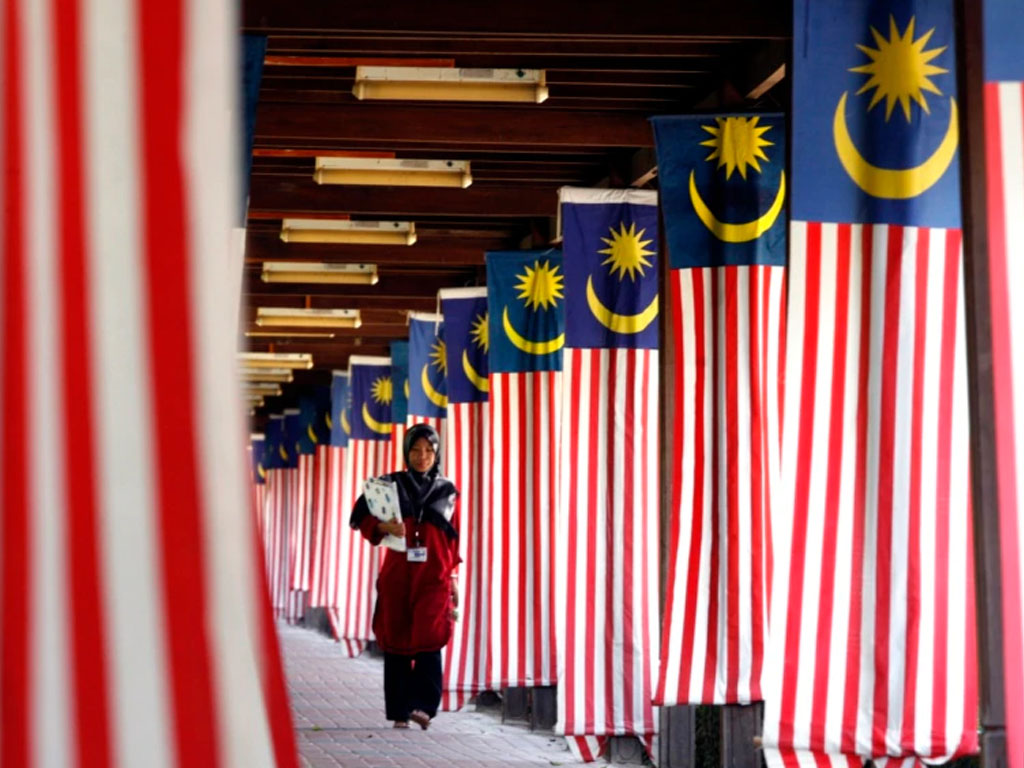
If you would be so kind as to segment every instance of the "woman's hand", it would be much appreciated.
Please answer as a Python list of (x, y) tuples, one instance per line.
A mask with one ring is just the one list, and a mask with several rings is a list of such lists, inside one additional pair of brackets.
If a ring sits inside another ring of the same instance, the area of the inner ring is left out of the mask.
[(451, 592), (452, 604), (453, 608), (458, 608), (459, 604), (459, 592), (456, 578), (453, 576), (450, 583), (451, 587)]
[(377, 524), (377, 531), (385, 535), (404, 536), (405, 532), (405, 528), (403, 523), (395, 521), (385, 522), (382, 521)]

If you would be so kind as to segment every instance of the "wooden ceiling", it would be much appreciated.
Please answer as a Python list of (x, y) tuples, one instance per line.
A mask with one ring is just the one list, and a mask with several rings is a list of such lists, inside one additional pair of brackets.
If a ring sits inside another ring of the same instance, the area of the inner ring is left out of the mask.
[[(553, 234), (558, 188), (563, 185), (624, 187), (657, 185), (649, 116), (714, 110), (785, 109), (789, 85), (782, 75), (789, 51), (790, 0), (676, 0), (671, 3), (544, 0), (421, 3), (408, 0), (349, 0), (345, 2), (244, 0), (243, 32), (269, 36), (256, 114), (243, 290), (242, 331), (254, 331), (256, 306), (361, 308), (364, 324), (356, 331), (337, 330), (332, 340), (239, 338), (242, 350), (313, 353), (316, 367), (267, 403), (268, 410), (288, 405), (311, 383), (327, 383), (330, 369), (345, 367), (350, 354), (387, 354), (389, 340), (406, 337), (405, 312), (434, 310), (438, 288), (484, 284), (484, 251), (545, 246)], [(543, 104), (360, 102), (351, 93), (357, 64), (545, 69), (550, 96)], [(474, 182), (466, 189), (318, 185), (312, 180), (315, 156), (355, 152), (402, 158), (470, 160)], [(279, 236), (282, 217), (334, 217), (415, 221), (418, 239), (414, 246), (362, 246), (283, 243)], [(371, 287), (264, 284), (259, 275), (264, 259), (377, 263), (381, 280)]]

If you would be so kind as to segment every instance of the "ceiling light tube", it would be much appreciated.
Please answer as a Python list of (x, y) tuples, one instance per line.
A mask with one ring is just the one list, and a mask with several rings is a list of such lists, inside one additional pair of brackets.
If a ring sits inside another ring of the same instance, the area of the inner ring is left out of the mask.
[(357, 244), (374, 245), (412, 245), (417, 241), (414, 222), (400, 221), (357, 221), (337, 219), (283, 219), (280, 239), (285, 242)]
[(316, 157), (314, 180), (320, 184), (369, 185), (465, 188), (473, 184), (469, 161), (443, 160), (330, 157)]
[(280, 384), (260, 381), (261, 382), (247, 382), (243, 384), (243, 392), (247, 395), (256, 395), (254, 394), (279, 396), (282, 391)]
[(292, 370), (287, 368), (272, 368), (254, 369), (244, 368), (240, 370), (240, 377), (243, 382), (249, 382), (293, 383), (294, 378)]
[(549, 94), (544, 70), (516, 69), (477, 69), (358, 66), (352, 93), (359, 99), (463, 101), (540, 103), (546, 100)]
[(257, 312), (256, 324), (262, 327), (273, 326), (351, 328), (357, 328), (361, 327), (360, 309), (311, 309), (258, 307)]
[(376, 264), (343, 264), (310, 262), (268, 261), (263, 263), (261, 278), (265, 283), (306, 283), (329, 284), (354, 284), (375, 285), (379, 279)]
[(240, 366), (250, 368), (265, 368), (310, 369), (314, 366), (312, 354), (306, 353), (267, 353), (249, 352), (247, 353), (238, 353), (237, 360)]
[(247, 331), (244, 335), (248, 338), (295, 338), (318, 339), (331, 339), (335, 338), (336, 334), (328, 332), (305, 332), (281, 330), (283, 331)]

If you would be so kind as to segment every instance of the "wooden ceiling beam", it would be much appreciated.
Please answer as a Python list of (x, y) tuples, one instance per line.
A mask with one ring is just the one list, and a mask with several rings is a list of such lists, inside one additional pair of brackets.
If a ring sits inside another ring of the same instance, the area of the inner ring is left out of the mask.
[(703, 38), (786, 37), (790, 35), (788, 0), (733, 0), (728, 3), (712, 0), (634, 5), (627, 9), (617, 0), (592, 0), (583, 7), (575, 3), (553, 3), (549, 0), (520, 0), (514, 3), (480, 3), (469, 0), (433, 4), (427, 11), (419, 0), (390, 0), (385, 8), (372, 0), (353, 0), (343, 3), (324, 3), (317, 0), (299, 0), (283, 4), (274, 0), (247, 0), (243, 5), (242, 28), (246, 33), (273, 34), (311, 30), (319, 33), (351, 31), (453, 35), (460, 34), (526, 34), (554, 38), (594, 37), (602, 39), (641, 37), (660, 39), (675, 37), (688, 39)]
[(275, 296), (333, 296), (337, 297), (358, 296), (392, 298), (434, 296), (440, 288), (472, 285), (484, 272), (485, 267), (482, 262), (478, 268), (472, 268), (462, 273), (436, 273), (428, 275), (402, 276), (391, 274), (382, 275), (377, 284), (368, 286), (315, 284), (301, 285), (263, 282), (254, 272), (249, 272), (243, 282), (243, 293), (253, 296), (267, 297), (268, 302)]
[(526, 107), (405, 106), (390, 104), (307, 104), (299, 108), (283, 103), (261, 102), (257, 110), (254, 145), (262, 147), (267, 139), (285, 141), (294, 146), (310, 141), (326, 141), (342, 145), (352, 141), (370, 141), (391, 145), (414, 142), (472, 147), (476, 145), (534, 147), (640, 147), (653, 145), (652, 133), (645, 117), (631, 114), (551, 109), (541, 105)]
[(428, 191), (412, 187), (363, 187), (316, 184), (311, 178), (307, 180), (284, 176), (266, 176), (259, 185), (253, 185), (250, 197), (250, 212), (273, 211), (298, 216), (314, 213), (332, 212), (380, 217), (386, 220), (415, 218), (422, 215), (440, 215), (479, 217), (528, 217), (553, 215), (557, 207), (557, 185), (472, 186), (466, 189), (432, 189)]
[[(313, 308), (328, 309), (387, 309), (399, 311), (433, 311), (436, 306), (436, 295), (406, 296), (377, 296), (365, 294), (350, 294), (338, 295), (319, 294), (311, 295), (310, 303)], [(244, 292), (242, 296), (242, 304), (249, 307), (264, 306), (298, 308), (306, 306), (305, 294), (263, 294)]]

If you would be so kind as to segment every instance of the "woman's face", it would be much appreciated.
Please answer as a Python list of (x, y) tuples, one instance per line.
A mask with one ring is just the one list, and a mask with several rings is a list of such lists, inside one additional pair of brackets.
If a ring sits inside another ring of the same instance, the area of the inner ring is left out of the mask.
[(415, 441), (410, 450), (409, 459), (410, 467), (414, 470), (421, 473), (425, 473), (433, 466), (435, 459), (435, 451), (430, 441), (426, 437), (421, 437)]

